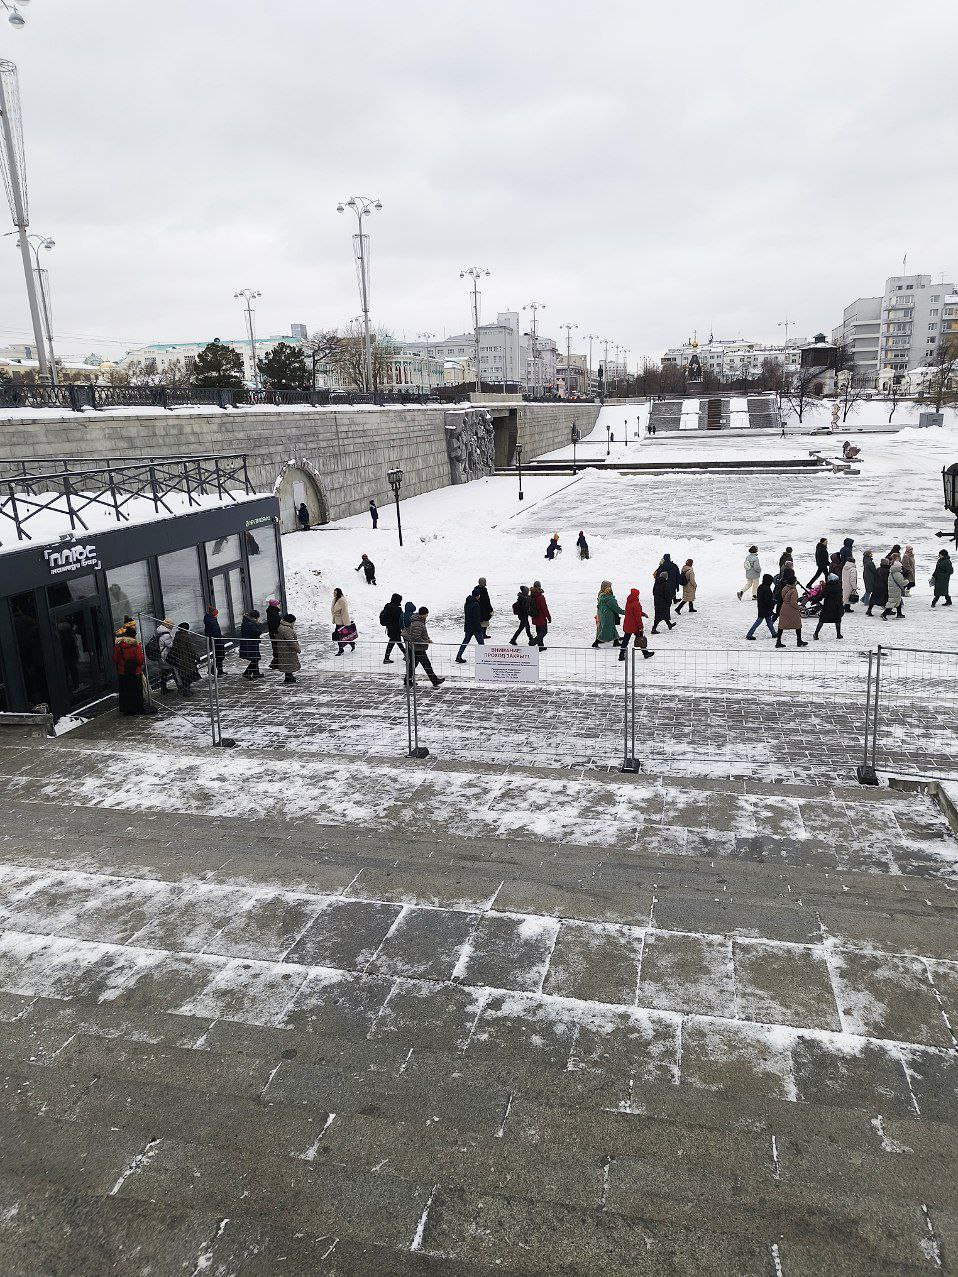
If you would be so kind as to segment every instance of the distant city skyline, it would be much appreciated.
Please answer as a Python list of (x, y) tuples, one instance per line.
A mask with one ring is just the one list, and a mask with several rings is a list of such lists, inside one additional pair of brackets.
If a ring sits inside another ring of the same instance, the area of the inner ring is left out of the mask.
[[(936, 33), (922, 50), (921, 91), (902, 95), (892, 75), (904, 27), (901, 6), (877, 0), (865, 25), (857, 13), (814, 0), (788, 13), (734, 0), (720, 7), (691, 0), (678, 21), (673, 8), (603, 2), (589, 12), (559, 0), (548, 17), (498, 0), (437, 26), (432, 6), (415, 0), (400, 13), (378, 0), (360, 10), (321, 8), (300, 0), (267, 11), (250, 0), (163, 0), (162, 13), (109, 0), (35, 0), (22, 32), (2, 31), (0, 54), (19, 65), (32, 229), (56, 239), (49, 268), (57, 351), (65, 357), (243, 330), (236, 290), (255, 287), (258, 332), (285, 332), (292, 322), (343, 328), (360, 311), (348, 221), (336, 213), (337, 203), (360, 192), (383, 203), (370, 221), (372, 322), (407, 340), (424, 329), (447, 335), (470, 330), (470, 295), (458, 274), (467, 260), (483, 262), (483, 319), (541, 299), (540, 330), (556, 338), (567, 321), (629, 349), (633, 368), (693, 333), (775, 343), (787, 317), (794, 332), (833, 331), (851, 297), (872, 295), (901, 268), (954, 279), (957, 264), (951, 223), (958, 175), (942, 158), (951, 154), (952, 50), (958, 37), (958, 11), (922, 0), (909, 11), (908, 25)], [(0, 346), (32, 338), (19, 259), (12, 238), (0, 241)]]

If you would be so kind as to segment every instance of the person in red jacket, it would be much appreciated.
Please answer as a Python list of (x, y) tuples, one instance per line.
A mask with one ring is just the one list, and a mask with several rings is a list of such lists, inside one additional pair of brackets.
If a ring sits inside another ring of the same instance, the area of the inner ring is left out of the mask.
[(638, 589), (633, 588), (627, 598), (622, 628), (623, 632), (623, 637), (621, 642), (619, 660), (626, 660), (626, 650), (631, 636), (635, 644), (642, 652), (643, 658), (649, 658), (655, 654), (647, 647), (644, 633), (643, 618), (647, 616), (642, 607)]
[(537, 646), (541, 651), (545, 651), (544, 640), (548, 631), (548, 626), (552, 619), (545, 596), (542, 590), (541, 582), (537, 580), (532, 585), (530, 595), (530, 619), (536, 631), (536, 636), (530, 645)]
[(118, 680), (118, 707), (121, 714), (128, 715), (139, 715), (156, 711), (152, 704), (148, 709), (145, 701), (143, 673), (145, 661), (143, 648), (138, 641), (135, 624), (129, 623), (119, 630), (115, 640), (113, 658)]

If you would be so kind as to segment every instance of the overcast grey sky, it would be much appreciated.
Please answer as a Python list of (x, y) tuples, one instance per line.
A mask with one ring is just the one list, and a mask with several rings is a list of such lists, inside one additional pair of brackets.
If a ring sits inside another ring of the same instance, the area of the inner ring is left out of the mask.
[[(65, 354), (116, 353), (128, 345), (242, 334), (236, 289), (259, 288), (258, 332), (284, 332), (293, 320), (321, 328), (342, 325), (359, 311), (348, 218), (336, 213), (337, 201), (357, 192), (380, 198), (384, 209), (371, 220), (373, 320), (399, 334), (459, 331), (470, 324), (463, 266), (486, 266), (483, 318), (532, 300), (545, 302), (544, 331), (569, 321), (640, 353), (657, 352), (691, 334), (774, 339), (786, 315), (800, 334), (831, 329), (850, 299), (880, 290), (907, 252), (909, 270), (955, 275), (958, 166), (956, 122), (958, 7), (952, 0), (804, 0), (791, 6), (762, 0), (534, 4), (524, 0), (335, 3), (306, 0), (32, 0), (21, 33), (0, 22), (0, 53), (20, 66), (32, 228), (57, 239), (50, 257), (55, 327)], [(0, 345), (30, 332), (18, 252), (9, 239), (0, 241)]]

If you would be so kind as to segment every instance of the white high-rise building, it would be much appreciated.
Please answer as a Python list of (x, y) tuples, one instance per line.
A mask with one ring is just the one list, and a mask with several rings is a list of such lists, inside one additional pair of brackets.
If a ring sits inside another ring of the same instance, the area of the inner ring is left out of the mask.
[(944, 308), (955, 290), (953, 282), (943, 280), (934, 284), (930, 275), (904, 275), (887, 278), (882, 296), (860, 298), (845, 308), (842, 324), (831, 332), (833, 341), (850, 346), (853, 351), (855, 370), (865, 376), (876, 376), (886, 372), (898, 379), (910, 370), (935, 363), (943, 331)]
[(880, 340), (882, 297), (860, 297), (844, 309), (842, 324), (831, 331), (832, 341), (836, 346), (844, 346), (851, 351), (853, 362), (852, 372), (856, 379), (863, 384), (872, 384), (879, 370)]

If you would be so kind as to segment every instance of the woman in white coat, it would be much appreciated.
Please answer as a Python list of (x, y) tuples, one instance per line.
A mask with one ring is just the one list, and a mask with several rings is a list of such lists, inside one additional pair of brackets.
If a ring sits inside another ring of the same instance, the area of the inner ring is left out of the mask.
[(333, 638), (338, 646), (337, 655), (342, 655), (347, 645), (355, 652), (356, 629), (350, 618), (347, 600), (341, 589), (336, 587), (333, 592), (331, 611), (333, 626)]
[(842, 567), (841, 579), (844, 613), (852, 612), (851, 601), (853, 595), (858, 596), (858, 573), (857, 566), (853, 558), (849, 557)]

